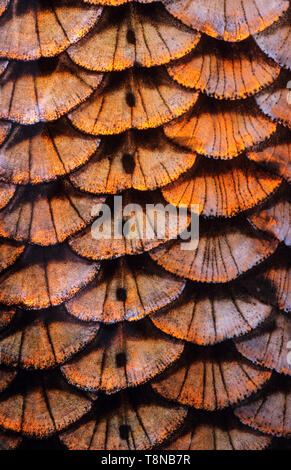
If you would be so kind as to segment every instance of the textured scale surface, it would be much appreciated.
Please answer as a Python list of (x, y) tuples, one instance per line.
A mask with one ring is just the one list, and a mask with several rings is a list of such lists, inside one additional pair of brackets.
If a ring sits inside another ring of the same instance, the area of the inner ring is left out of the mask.
[(195, 451), (216, 450), (242, 450), (246, 451), (251, 450), (264, 450), (271, 444), (271, 438), (240, 424), (230, 416), (225, 423), (221, 418), (218, 423), (213, 424), (206, 420), (197, 426), (193, 423), (188, 425), (187, 429), (183, 434), (168, 445), (163, 447), (164, 450), (191, 450)]
[(99, 329), (99, 324), (89, 325), (79, 322), (66, 314), (61, 307), (54, 310), (46, 310), (31, 314), (24, 311), (17, 315), (17, 320), (14, 319), (13, 328), (7, 329), (2, 333), (0, 341), (0, 352), (1, 362), (10, 366), (28, 369), (48, 369), (57, 366), (67, 360), (93, 340)]
[(140, 130), (158, 127), (176, 117), (180, 116), (197, 102), (198, 94), (180, 87), (171, 80), (164, 69), (145, 70), (142, 72), (137, 68), (135, 72), (125, 71), (117, 75), (109, 75), (105, 76), (100, 89), (89, 99), (68, 116), (75, 127), (84, 132), (95, 135), (107, 135), (118, 134), (129, 129), (135, 128)]
[[(149, 449), (162, 442), (165, 438), (173, 433), (183, 422), (187, 414), (187, 412), (185, 408), (159, 400), (146, 389), (138, 394), (133, 391), (127, 393), (123, 392), (115, 399), (111, 405), (101, 413), (97, 409), (94, 415), (75, 429), (62, 433), (61, 438), (63, 442), (69, 449), (96, 450), (126, 450), (130, 449), (141, 450)], [(106, 433), (106, 429), (110, 429), (109, 433)]]
[(85, 352), (78, 358), (69, 362), (62, 367), (62, 371), (68, 381), (79, 388), (94, 391), (104, 391), (109, 394), (128, 387), (136, 386), (145, 382), (163, 371), (179, 358), (183, 350), (183, 343), (160, 333), (148, 319), (140, 323), (122, 324), (102, 328), (96, 341), (89, 350)]
[(200, 90), (208, 95), (213, 96), (218, 99), (242, 99), (255, 94), (262, 88), (272, 83), (278, 76), (280, 72), (280, 67), (266, 59), (265, 55), (255, 48), (252, 41), (245, 41), (243, 45), (239, 44), (235, 45), (232, 44), (222, 47), (219, 41), (212, 41), (205, 37), (199, 44), (199, 45), (192, 53), (173, 65), (169, 65), (167, 69), (171, 76), (179, 83), (184, 86)]
[(255, 266), (274, 253), (278, 245), (276, 240), (261, 236), (247, 227), (237, 228), (230, 221), (220, 225), (215, 232), (211, 230), (211, 226), (203, 233), (200, 232), (200, 236), (197, 248), (191, 251), (185, 250), (181, 247), (182, 241), (174, 241), (155, 249), (150, 252), (151, 257), (160, 265), (169, 271), (175, 274), (195, 281), (213, 283), (225, 283), (235, 279)]
[(98, 9), (90, 7), (81, 7), (80, 1), (74, 2), (71, 0), (55, 0), (49, 3), (32, 0), (28, 0), (25, 4), (20, 0), (11, 0), (9, 8), (7, 12), (0, 20), (0, 33), (2, 38), (0, 49), (0, 56), (20, 60), (33, 60), (43, 57), (51, 57), (59, 54), (71, 44), (77, 41), (91, 29), (100, 16), (102, 9)]
[(191, 211), (191, 205), (199, 204), (200, 213), (205, 216), (226, 217), (231, 217), (241, 212), (248, 210), (262, 202), (278, 189), (282, 179), (268, 173), (263, 173), (259, 167), (250, 164), (241, 159), (234, 159), (227, 162), (217, 162), (203, 158), (195, 167), (192, 173), (189, 172), (162, 190), (162, 194), (169, 203), (181, 207), (186, 206)]
[(101, 269), (101, 273), (88, 286), (66, 303), (66, 307), (69, 313), (79, 319), (85, 321), (97, 321), (105, 323), (113, 323), (123, 321), (134, 321), (142, 318), (169, 305), (181, 295), (186, 283), (183, 279), (179, 279), (163, 270), (159, 269), (146, 258), (144, 265), (135, 267), (136, 259), (132, 261), (128, 258), (117, 259)]
[(257, 33), (276, 21), (289, 6), (289, 2), (285, 0), (271, 0), (267, 2), (263, 0), (226, 0), (222, 2), (218, 0), (200, 0), (196, 1), (182, 0), (178, 1), (174, 0), (163, 0), (166, 7), (174, 16), (178, 18), (186, 24), (211, 36), (216, 37), (225, 41), (240, 41), (246, 38), (251, 34)]
[[(200, 34), (182, 25), (171, 17), (160, 5), (152, 6), (146, 8), (134, 3), (128, 6), (117, 9), (107, 8), (104, 12), (101, 19), (91, 33), (75, 45), (69, 48), (68, 52), (73, 61), (79, 65), (90, 70), (100, 71), (119, 71), (137, 65), (146, 67), (157, 66), (182, 57), (195, 47), (200, 38)], [(95, 50), (102, 49), (102, 54), (95, 54)]]
[(152, 386), (157, 392), (167, 399), (196, 408), (212, 411), (233, 405), (258, 391), (271, 378), (271, 372), (263, 370), (252, 365), (240, 357), (230, 353), (225, 347), (224, 358), (220, 358), (219, 349), (204, 351), (191, 350), (189, 346), (186, 358), (176, 368), (167, 372), (160, 377), (154, 380)]
[(290, 410), (291, 403), (290, 390), (290, 379), (286, 379), (282, 382), (285, 384), (276, 390), (268, 393), (263, 397), (251, 401), (247, 404), (239, 406), (235, 409), (235, 413), (243, 423), (247, 424), (255, 429), (259, 430), (269, 435), (282, 436), (290, 438), (291, 433)]
[(100, 139), (81, 134), (71, 127), (68, 122), (65, 120), (47, 124), (37, 124), (30, 127), (16, 125), (11, 132), (3, 145), (0, 149), (0, 178), (11, 183), (24, 185), (29, 184), (36, 184), (55, 180), (59, 177), (70, 173), (85, 163), (94, 153), (97, 149), (100, 143)]
[(196, 154), (176, 146), (166, 139), (162, 131), (151, 130), (145, 133), (130, 131), (115, 139), (106, 140), (97, 153), (82, 167), (71, 175), (70, 179), (74, 186), (84, 191), (94, 194), (116, 194), (127, 189), (146, 190), (153, 190), (166, 185), (172, 181), (176, 180), (180, 175), (193, 166), (196, 160)]
[(290, 340), (291, 328), (290, 319), (282, 314), (278, 313), (274, 320), (274, 324), (266, 327), (262, 332), (257, 333), (254, 337), (250, 336), (237, 341), (236, 346), (239, 352), (252, 361), (265, 367), (276, 370), (276, 371), (287, 375), (291, 375), (291, 367), (288, 363), (288, 355), (286, 355), (286, 350), (288, 350), (288, 343)]
[(178, 304), (166, 312), (157, 313), (151, 317), (154, 324), (163, 331), (168, 334), (175, 337), (204, 346), (216, 344), (228, 339), (246, 334), (253, 330), (268, 319), (271, 314), (272, 307), (251, 296), (242, 283), (237, 286), (226, 289), (206, 286), (208, 287), (197, 292), (192, 288), (186, 297)]
[(11, 394), (7, 395), (4, 393), (0, 401), (0, 420), (1, 426), (5, 429), (22, 433), (29, 436), (43, 438), (48, 436), (69, 426), (89, 411), (93, 404), (92, 398), (70, 387), (64, 380), (59, 373), (46, 376), (44, 372), (42, 376), (36, 376), (33, 378), (28, 375), (23, 379), (15, 383)]

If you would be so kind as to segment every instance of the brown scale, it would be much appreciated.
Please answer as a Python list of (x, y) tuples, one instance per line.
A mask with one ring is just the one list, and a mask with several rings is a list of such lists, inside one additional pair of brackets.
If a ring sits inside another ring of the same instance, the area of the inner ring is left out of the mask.
[(13, 241), (7, 240), (0, 240), (0, 272), (4, 271), (4, 270), (13, 265), (22, 254), (24, 251), (24, 245), (19, 244)]
[(264, 114), (272, 119), (273, 121), (281, 123), (291, 129), (291, 125), (290, 100), (290, 88), (288, 88), (288, 84), (290, 81), (291, 76), (289, 71), (289, 74), (282, 73), (280, 77), (279, 83), (274, 86), (263, 91), (256, 96), (256, 101), (259, 107)]
[(187, 414), (187, 410), (183, 407), (165, 402), (156, 397), (147, 389), (133, 390), (128, 390), (119, 394), (115, 397), (106, 400), (102, 407), (96, 409), (95, 413), (91, 416), (71, 429), (65, 432), (60, 435), (61, 440), (69, 450), (143, 450), (150, 449), (161, 443), (166, 439), (181, 426)]
[(276, 295), (276, 299), (278, 308), (288, 313), (291, 312), (291, 279), (290, 256), (290, 248), (280, 253), (280, 256), (270, 265), (264, 270), (261, 272), (264, 276), (271, 284), (275, 290)]
[(230, 221), (218, 224), (214, 221), (207, 224), (200, 223), (201, 227), (198, 247), (194, 250), (184, 250), (180, 240), (168, 243), (151, 251), (150, 256), (160, 265), (165, 269), (175, 274), (195, 281), (211, 283), (225, 283), (235, 279), (249, 270), (269, 257), (275, 252), (278, 245), (278, 241), (262, 234), (258, 234), (245, 222), (242, 223)]
[(163, 127), (166, 135), (176, 143), (198, 153), (216, 158), (229, 159), (234, 158), (245, 150), (269, 138), (276, 130), (276, 124), (260, 113), (253, 100), (244, 100), (240, 102), (233, 102), (219, 101), (205, 97), (201, 97), (196, 106), (190, 111), (178, 119), (171, 122)]
[(290, 377), (280, 377), (276, 375), (273, 380), (274, 384), (272, 388), (259, 397), (248, 401), (247, 403), (236, 407), (234, 412), (241, 422), (249, 426), (266, 434), (282, 437), (290, 438), (291, 434), (291, 388)]
[[(79, 234), (75, 235), (69, 242), (70, 248), (80, 256), (93, 260), (111, 259), (125, 255), (133, 255), (142, 253), (150, 250), (164, 243), (169, 240), (177, 237), (177, 235), (186, 229), (190, 221), (189, 216), (183, 217), (178, 217), (178, 224), (176, 211), (168, 212), (165, 214), (162, 210), (162, 216), (165, 216), (165, 227), (161, 228), (158, 224), (159, 220), (157, 216), (157, 212), (154, 206), (160, 203), (162, 208), (167, 205), (159, 193), (150, 194), (150, 193), (141, 194), (137, 192), (131, 192), (122, 197), (122, 215), (120, 208), (116, 217), (115, 212), (117, 210), (105, 211), (101, 208), (96, 211), (96, 215), (103, 211), (101, 231), (100, 224), (96, 227), (96, 222)], [(132, 207), (129, 204), (139, 204), (139, 209)], [(153, 206), (146, 208), (145, 203)], [(114, 204), (117, 204), (115, 199)]]
[(144, 191), (151, 190), (164, 186), (178, 178), (181, 174), (194, 165), (196, 158), (196, 154), (174, 145), (166, 138), (161, 130), (151, 130), (149, 131), (130, 131), (115, 137), (111, 136), (104, 140), (97, 153), (79, 170), (73, 173), (70, 177), (71, 182), (79, 189), (95, 194), (103, 194), (108, 193), (115, 194), (130, 188)]
[(175, 206), (186, 207), (191, 210), (191, 204), (199, 204), (199, 213), (204, 216), (209, 217), (231, 217), (241, 212), (252, 208), (271, 196), (274, 191), (278, 188), (281, 182), (281, 178), (263, 171), (258, 167), (245, 159), (239, 158), (228, 161), (215, 161), (211, 159), (200, 158), (193, 170), (167, 186), (162, 190), (162, 194), (167, 201)]
[(261, 210), (259, 210), (249, 217), (249, 221), (260, 230), (267, 232), (278, 239), (280, 242), (284, 242), (287, 246), (291, 246), (291, 208), (290, 189), (286, 188), (287, 190), (285, 195), (283, 194), (273, 200), (269, 201)]
[(64, 242), (68, 237), (85, 228), (94, 218), (91, 214), (92, 209), (96, 204), (100, 204), (104, 202), (106, 198), (95, 198), (75, 190), (69, 182), (64, 181), (35, 187), (20, 187), (17, 191), (14, 198), (6, 208), (0, 212), (0, 236), (13, 239), (17, 241), (26, 242), (46, 246)]
[[(119, 71), (136, 65), (146, 67), (150, 67), (164, 64), (172, 60), (182, 57), (195, 47), (200, 38), (200, 34), (188, 28), (175, 19), (159, 4), (146, 7), (138, 4), (132, 4), (118, 8), (109, 8), (105, 9), (101, 18), (96, 27), (83, 39), (68, 49), (68, 53), (75, 63), (90, 70), (99, 71)], [(95, 54), (97, 50), (102, 50), (102, 54)]]
[(0, 145), (2, 145), (8, 136), (11, 129), (11, 124), (9, 123), (4, 121), (0, 121)]
[(12, 199), (14, 195), (16, 190), (16, 186), (12, 184), (8, 184), (3, 182), (0, 182), (0, 209), (2, 209), (6, 207), (11, 199)]
[(19, 446), (22, 440), (21, 436), (20, 436), (16, 434), (4, 432), (0, 429), (0, 450), (16, 450)]
[(288, 362), (288, 351), (291, 349), (288, 344), (291, 338), (291, 320), (287, 315), (277, 312), (274, 321), (264, 327), (260, 330), (254, 332), (250, 335), (237, 340), (235, 343), (237, 349), (242, 355), (256, 364), (266, 368), (273, 369), (282, 374), (291, 375), (291, 366)]
[(221, 346), (216, 346), (208, 349), (191, 346), (186, 349), (183, 358), (178, 363), (152, 382), (152, 386), (154, 390), (166, 399), (196, 408), (211, 411), (225, 408), (233, 405), (255, 393), (268, 382), (271, 376), (271, 372), (253, 365), (248, 361), (240, 356), (234, 349), (224, 344)]
[(88, 325), (80, 322), (66, 314), (62, 307), (57, 308), (30, 313), (25, 311), (19, 312), (11, 327), (5, 330), (0, 337), (0, 351), (1, 363), (11, 366), (29, 369), (46, 369), (54, 367), (68, 360), (79, 351), (94, 339), (99, 329), (98, 323)]
[(275, 141), (268, 142), (270, 143), (262, 149), (254, 149), (247, 154), (250, 159), (263, 166), (269, 169), (274, 173), (275, 173), (285, 178), (290, 184), (291, 180), (291, 134), (289, 130), (285, 133), (278, 132), (280, 133)]
[(290, 283), (290, 277), (291, 273), (290, 266), (290, 248), (281, 243), (273, 256), (266, 260), (264, 264), (258, 266), (254, 272), (252, 277), (245, 277), (246, 288), (251, 289), (255, 286), (257, 297), (264, 303), (271, 305), (277, 309), (287, 313), (291, 312)]
[(271, 438), (262, 434), (243, 425), (231, 415), (223, 415), (215, 419), (208, 418), (200, 419), (198, 423), (194, 417), (180, 436), (162, 447), (163, 450), (209, 451), (234, 450), (244, 451), (265, 450), (271, 443)]
[(89, 97), (98, 86), (102, 79), (102, 74), (94, 74), (81, 69), (71, 62), (65, 52), (60, 57), (41, 60), (27, 63), (19, 62), (11, 62), (6, 71), (1, 78), (0, 98), (1, 102), (0, 118), (8, 119), (23, 124), (33, 124), (43, 121), (49, 121), (56, 120)]
[(193, 342), (199, 345), (212, 345), (226, 340), (232, 338), (244, 335), (255, 329), (269, 317), (273, 308), (255, 297), (255, 293), (249, 292), (242, 282), (234, 285), (225, 287), (209, 286), (202, 288), (194, 284), (190, 284), (179, 302), (165, 312), (159, 312), (151, 316), (151, 319), (156, 326), (167, 334), (186, 341)]
[(163, 0), (163, 2), (170, 13), (185, 24), (216, 38), (226, 41), (240, 41), (248, 37), (263, 30), (276, 21), (289, 7), (289, 0), (274, 0), (266, 2), (265, 0), (226, 0), (223, 2), (219, 0), (198, 0), (194, 1), (184, 0)]
[(184, 86), (200, 90), (208, 95), (213, 96), (217, 99), (241, 99), (255, 94), (263, 88), (272, 83), (279, 76), (280, 68), (275, 62), (269, 61), (252, 40), (248, 40), (241, 44), (230, 44), (204, 37), (200, 42), (193, 52), (175, 63), (168, 66), (167, 69), (170, 75), (180, 84)]
[(63, 119), (54, 123), (44, 124), (42, 123), (27, 127), (15, 125), (7, 139), (0, 149), (0, 178), (8, 182), (18, 184), (35, 184), (52, 181), (59, 177), (70, 173), (77, 168), (85, 164), (98, 148), (100, 143), (100, 139), (82, 134), (77, 131), (71, 126), (67, 120)]
[(268, 28), (262, 32), (254, 36), (255, 40), (264, 53), (276, 61), (281, 67), (285, 67), (291, 69), (291, 9), (289, 8), (288, 12), (280, 19)]
[(76, 110), (69, 114), (70, 119), (75, 127), (84, 132), (95, 135), (105, 135), (118, 134), (132, 128), (142, 129), (155, 128), (181, 115), (197, 102), (198, 93), (182, 88), (174, 82), (163, 68), (144, 70), (137, 69), (106, 75), (99, 89), (84, 103), (79, 106)]
[(97, 8), (86, 6), (79, 1), (63, 0), (43, 1), (33, 0), (29, 0), (25, 2), (21, 0), (11, 0), (9, 8), (5, 15), (0, 19), (0, 34), (2, 39), (0, 47), (0, 56), (20, 60), (35, 60), (41, 57), (51, 57), (59, 54), (72, 44), (79, 40), (83, 36), (92, 28), (102, 12), (102, 8)]
[(0, 306), (0, 330), (4, 329), (5, 328), (12, 322), (15, 317), (16, 313), (16, 310), (12, 308), (10, 309), (6, 307), (2, 306)]
[(17, 371), (13, 369), (7, 368), (1, 365), (0, 368), (0, 393), (4, 392), (16, 377), (17, 375)]
[(26, 373), (19, 374), (12, 387), (10, 387), (9, 393), (2, 394), (0, 400), (0, 424), (3, 429), (20, 433), (27, 436), (41, 438), (45, 438), (66, 428), (77, 421), (90, 410), (97, 396), (85, 394), (74, 388), (70, 387), (62, 377), (60, 373), (56, 372), (36, 374)]
[(184, 348), (183, 343), (162, 333), (152, 325), (148, 318), (141, 322), (135, 323), (121, 323), (111, 326), (103, 326), (94, 342), (80, 355), (61, 367), (62, 372), (69, 383), (82, 389), (93, 391), (103, 391), (108, 394), (119, 391), (125, 388), (136, 386), (148, 381), (163, 371), (179, 358)]
[(99, 263), (91, 263), (77, 256), (64, 244), (63, 245), (49, 248), (37, 247), (28, 247), (25, 252), (19, 263), (0, 277), (0, 301), (6, 305), (17, 305), (33, 309), (40, 309), (58, 305), (70, 298), (91, 281), (97, 273), (99, 269)]
[(121, 321), (133, 321), (138, 320), (148, 315), (169, 305), (179, 297), (185, 286), (185, 280), (177, 278), (159, 268), (148, 258), (138, 258), (134, 257), (133, 260), (123, 257), (106, 265), (102, 265), (100, 273), (87, 287), (74, 296), (71, 300), (66, 303), (66, 307), (69, 313), (80, 320), (87, 321), (98, 321), (108, 323), (113, 323)]

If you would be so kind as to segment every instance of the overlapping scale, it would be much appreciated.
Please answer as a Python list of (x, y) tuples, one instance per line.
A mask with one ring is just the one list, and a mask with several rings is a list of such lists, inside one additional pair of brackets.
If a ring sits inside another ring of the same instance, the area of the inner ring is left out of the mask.
[(185, 281), (175, 277), (161, 269), (157, 269), (153, 262), (147, 259), (141, 264), (137, 258), (132, 259), (123, 257), (101, 268), (100, 274), (85, 288), (66, 303), (66, 307), (69, 313), (80, 320), (87, 321), (98, 321), (106, 323), (113, 323), (121, 321), (133, 321), (138, 320), (152, 313), (165, 307), (177, 299), (182, 292), (185, 286)]
[(165, 187), (162, 191), (164, 198), (170, 203), (179, 207), (188, 207), (191, 211), (191, 205), (199, 204), (199, 210), (200, 214), (205, 216), (226, 217), (231, 217), (240, 212), (245, 211), (255, 206), (270, 196), (279, 186), (281, 182), (281, 178), (269, 173), (264, 172), (257, 166), (252, 164), (244, 159), (240, 158), (228, 161), (215, 161), (202, 158), (192, 171), (183, 176), (173, 183)]
[(54, 183), (32, 188), (28, 186), (19, 188), (13, 200), (5, 209), (0, 212), (0, 236), (10, 238), (18, 241), (31, 243), (46, 246), (64, 242), (68, 237), (86, 227), (94, 218), (91, 213), (96, 204), (101, 204), (106, 198), (93, 198), (74, 189), (68, 181), (63, 183)]
[(96, 410), (92, 417), (88, 418), (85, 423), (81, 423), (76, 427), (61, 434), (60, 438), (67, 448), (71, 450), (147, 450), (161, 443), (177, 429), (181, 426), (187, 414), (187, 410), (183, 407), (160, 400), (151, 394), (149, 390), (140, 390), (138, 394), (136, 390), (123, 392), (104, 404), (102, 408)]
[(272, 323), (264, 328), (261, 331), (255, 332), (251, 335), (236, 341), (236, 347), (241, 354), (248, 359), (257, 364), (287, 375), (291, 375), (291, 364), (288, 363), (288, 350), (291, 350), (288, 344), (291, 340), (291, 321), (289, 317), (279, 312)]
[(70, 298), (93, 279), (99, 269), (99, 263), (91, 263), (77, 256), (64, 244), (63, 245), (49, 248), (37, 247), (28, 247), (24, 255), (14, 269), (7, 272), (0, 277), (0, 284), (1, 288), (0, 297), (0, 301), (6, 305), (18, 305), (33, 309), (40, 309), (58, 305), (66, 300)]
[(290, 378), (285, 378), (281, 380), (277, 377), (278, 385), (272, 390), (260, 397), (247, 403), (237, 407), (235, 411), (236, 416), (241, 420), (241, 422), (250, 426), (255, 429), (267, 434), (276, 436), (290, 438), (291, 434), (291, 414), (290, 409), (291, 405)]
[(165, 312), (159, 312), (151, 316), (151, 319), (156, 326), (166, 333), (177, 338), (187, 341), (193, 342), (200, 345), (212, 345), (234, 337), (244, 335), (255, 329), (269, 317), (272, 311), (272, 307), (260, 301), (244, 287), (243, 283), (228, 287), (206, 286), (208, 287), (203, 289), (192, 286), (189, 288), (187, 293), (179, 303)]
[(68, 360), (79, 351), (85, 347), (89, 342), (93, 340), (99, 329), (98, 323), (88, 325), (80, 322), (66, 314), (62, 307), (32, 313), (23, 311), (17, 315), (17, 319), (13, 322), (13, 327), (5, 330), (0, 337), (0, 357), (1, 363), (11, 366), (32, 369), (46, 369), (54, 367)]
[(170, 242), (155, 249), (150, 252), (151, 257), (160, 265), (165, 269), (177, 275), (196, 281), (212, 283), (225, 283), (235, 279), (255, 266), (263, 261), (274, 253), (278, 245), (278, 241), (270, 238), (261, 234), (259, 235), (252, 230), (247, 225), (239, 226), (230, 222), (225, 222), (220, 225), (214, 227), (214, 223), (209, 223), (208, 228), (200, 234), (198, 246), (195, 250), (187, 250), (181, 246), (181, 241)]
[(194, 420), (182, 434), (182, 435), (169, 444), (162, 448), (168, 451), (172, 450), (203, 451), (208, 451), (235, 450), (244, 451), (265, 450), (271, 443), (271, 438), (240, 424), (237, 420), (231, 416), (224, 419), (220, 416), (217, 421), (211, 422), (211, 420), (207, 419), (196, 425)]
[(198, 93), (183, 88), (172, 81), (165, 70), (161, 68), (148, 70), (132, 69), (114, 74), (110, 74), (104, 77), (101, 87), (85, 102), (69, 115), (73, 125), (82, 131), (94, 135), (105, 135), (118, 134), (129, 129), (135, 128), (140, 130), (157, 127), (181, 115), (197, 102)]
[(271, 283), (275, 291), (276, 299), (279, 309), (283, 310), (287, 312), (291, 312), (291, 279), (290, 256), (290, 252), (288, 251), (282, 253), (281, 256), (276, 259), (273, 264), (263, 271), (263, 274), (267, 280)]
[(279, 142), (272, 143), (268, 146), (263, 149), (255, 149), (248, 153), (248, 157), (261, 165), (266, 167), (285, 178), (289, 182), (291, 182), (291, 142), (290, 135), (289, 133), (282, 138), (277, 141)]
[(252, 101), (236, 102), (226, 103), (228, 102), (208, 99), (207, 101), (201, 99), (193, 109), (188, 113), (164, 126), (165, 134), (176, 143), (199, 153), (216, 158), (229, 159), (235, 157), (247, 149), (268, 139), (276, 130), (276, 124), (271, 121), (266, 117), (259, 113)]
[(228, 407), (235, 404), (258, 391), (264, 385), (268, 382), (272, 373), (253, 365), (224, 344), (223, 352), (219, 351), (217, 345), (214, 349), (200, 350), (196, 349), (192, 346), (188, 351), (188, 355), (184, 357), (184, 361), (179, 361), (176, 366), (170, 369), (159, 377), (153, 380), (152, 385), (153, 389), (167, 399), (196, 408), (211, 411)]
[(290, 102), (289, 94), (290, 96), (290, 89), (288, 88), (286, 82), (286, 87), (282, 88), (274, 89), (269, 89), (264, 91), (256, 97), (256, 101), (261, 110), (268, 116), (275, 121), (279, 122), (291, 128), (290, 106), (289, 102)]
[(290, 195), (289, 190), (286, 196), (281, 196), (277, 201), (271, 202), (265, 207), (261, 210), (253, 214), (249, 219), (259, 230), (265, 231), (278, 238), (278, 240), (284, 242), (287, 246), (291, 246), (291, 206)]
[(0, 210), (4, 208), (9, 202), (13, 197), (15, 193), (16, 189), (15, 185), (11, 184), (3, 183), (5, 182), (0, 182)]
[(258, 50), (250, 39), (243, 44), (229, 44), (221, 46), (221, 42), (204, 38), (191, 54), (172, 64), (167, 67), (169, 74), (180, 84), (184, 86), (200, 90), (208, 95), (213, 96), (218, 99), (241, 99), (255, 94), (264, 87), (271, 84), (278, 77), (280, 72), (280, 68), (277, 64), (267, 60), (264, 54)]
[[(186, 229), (190, 221), (188, 216), (177, 216), (177, 211), (169, 211), (165, 213), (164, 208), (167, 205), (158, 193), (152, 196), (148, 193), (141, 195), (137, 193), (132, 193), (124, 197), (120, 203), (114, 199), (112, 210), (107, 210), (101, 207), (96, 207), (96, 215), (103, 211), (102, 218), (98, 219), (90, 226), (80, 233), (74, 236), (69, 242), (70, 248), (80, 256), (93, 260), (98, 260), (111, 259), (125, 255), (136, 255), (150, 250), (176, 237)], [(162, 225), (158, 226), (159, 220), (159, 214), (162, 219)], [(106, 208), (111, 209), (109, 205)]]
[(9, 123), (4, 121), (0, 121), (0, 145), (2, 145), (5, 140), (9, 134), (9, 133), (11, 129), (11, 124)]
[(21, 0), (11, 0), (9, 8), (7, 12), (0, 20), (0, 34), (2, 38), (0, 48), (0, 56), (20, 60), (35, 60), (41, 57), (51, 57), (59, 54), (72, 44), (77, 41), (83, 36), (92, 28), (102, 12), (102, 8), (96, 8), (84, 5), (80, 1), (64, 0), (43, 1), (31, 0), (24, 2)]
[(262, 32), (254, 36), (257, 43), (264, 53), (276, 61), (280, 66), (285, 67), (291, 69), (291, 23), (290, 25), (291, 11), (289, 7), (288, 12), (278, 21)]
[(103, 391), (107, 393), (116, 392), (128, 387), (136, 386), (148, 381), (163, 371), (179, 358), (183, 350), (183, 343), (164, 334), (154, 327), (148, 318), (141, 322), (135, 323), (128, 323), (102, 327), (96, 340), (78, 357), (62, 366), (62, 371), (69, 383), (83, 389), (93, 391)]
[(40, 375), (32, 375), (29, 373), (19, 377), (14, 383), (13, 390), (8, 394), (2, 394), (0, 398), (0, 423), (2, 428), (32, 437), (44, 438), (64, 429), (84, 416), (92, 407), (95, 397), (83, 393), (74, 388), (70, 387), (61, 376), (59, 372), (52, 373), (43, 373)]
[(98, 86), (102, 79), (102, 74), (92, 73), (81, 69), (71, 62), (65, 53), (59, 57), (43, 59), (36, 61), (26, 63), (18, 62), (11, 62), (5, 73), (1, 76), (0, 98), (1, 102), (0, 117), (6, 119), (25, 125), (56, 120), (88, 98)]
[[(134, 4), (116, 9), (109, 8), (104, 11), (101, 19), (91, 33), (68, 50), (69, 55), (75, 63), (90, 70), (101, 71), (114, 71), (122, 70), (136, 65), (146, 67), (161, 65), (170, 61), (184, 56), (199, 42), (200, 34), (186, 27), (176, 20), (159, 4), (148, 7), (133, 3)], [(95, 54), (97, 50), (102, 50), (102, 54)]]
[(211, 36), (227, 41), (240, 41), (258, 32), (263, 30), (276, 21), (289, 7), (289, 0), (270, 0), (266, 2), (263, 0), (226, 0), (222, 2), (219, 0), (198, 0), (194, 1), (184, 0), (163, 0), (163, 2), (170, 13), (179, 19), (184, 23)]
[(110, 137), (104, 140), (98, 152), (79, 170), (73, 173), (70, 177), (71, 182), (79, 189), (95, 194), (104, 194), (108, 193), (115, 194), (130, 188), (141, 190), (152, 190), (166, 185), (179, 177), (182, 173), (191, 168), (196, 160), (196, 154), (174, 145), (166, 138), (161, 130), (149, 130), (151, 131), (139, 132), (129, 131), (116, 137)]
[(31, 126), (15, 126), (5, 143), (0, 149), (0, 178), (6, 181), (16, 184), (35, 184), (52, 181), (75, 170), (87, 162), (97, 149), (100, 143), (100, 139), (89, 136), (80, 133), (70, 126), (67, 120), (62, 120), (55, 123), (42, 124), (42, 123)]
[(24, 252), (25, 246), (9, 240), (0, 240), (0, 273), (9, 267), (13, 265), (22, 254)]

